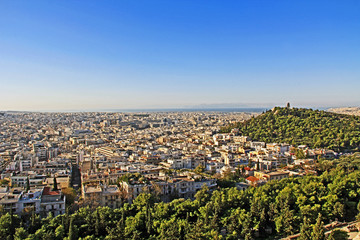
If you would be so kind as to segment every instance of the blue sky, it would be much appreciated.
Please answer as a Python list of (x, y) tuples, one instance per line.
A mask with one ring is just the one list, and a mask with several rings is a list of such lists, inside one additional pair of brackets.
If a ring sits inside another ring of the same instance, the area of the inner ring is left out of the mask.
[(268, 106), (284, 104), (289, 101), (296, 106), (360, 106), (360, 1), (281, 1), (259, 0), (239, 1), (195, 1), (191, 0), (173, 1), (158, 0), (128, 1), (18, 1), (0, 1), (0, 110), (77, 110), (100, 109), (165, 108), (203, 105), (230, 106)]

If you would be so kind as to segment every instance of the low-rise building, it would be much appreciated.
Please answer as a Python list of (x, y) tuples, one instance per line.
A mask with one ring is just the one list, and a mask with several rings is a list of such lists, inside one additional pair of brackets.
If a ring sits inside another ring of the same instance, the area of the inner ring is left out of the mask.
[(64, 214), (66, 209), (66, 196), (62, 194), (60, 190), (54, 191), (52, 191), (50, 187), (44, 187), (42, 192), (41, 199), (41, 213), (42, 215), (46, 215), (51, 212), (54, 216), (61, 215), (59, 214)]
[(281, 180), (281, 179), (289, 177), (289, 172), (278, 171), (274, 172), (265, 172), (255, 171), (254, 174), (255, 177), (259, 179), (263, 179), (268, 181), (277, 180)]
[(17, 188), (9, 189), (1, 189), (0, 194), (0, 204), (5, 211), (11, 211), (19, 215), (34, 212), (43, 216), (46, 216), (50, 211), (55, 216), (65, 213), (65, 207), (66, 197), (62, 194), (60, 190), (56, 191), (51, 191), (49, 186), (44, 188), (32, 189), (27, 192), (22, 191), (22, 190)]
[(131, 202), (141, 193), (144, 192), (145, 189), (149, 190), (151, 186), (150, 184), (139, 182), (127, 182), (123, 181), (119, 183), (120, 185), (121, 190), (124, 191), (124, 194), (130, 203)]
[(82, 191), (82, 196), (85, 202), (92, 204), (92, 203), (96, 203), (100, 206), (107, 206), (111, 208), (116, 208), (121, 207), (122, 202), (125, 198), (125, 193), (122, 189), (115, 185), (103, 185), (97, 184), (99, 185), (91, 184), (87, 185), (83, 184)]

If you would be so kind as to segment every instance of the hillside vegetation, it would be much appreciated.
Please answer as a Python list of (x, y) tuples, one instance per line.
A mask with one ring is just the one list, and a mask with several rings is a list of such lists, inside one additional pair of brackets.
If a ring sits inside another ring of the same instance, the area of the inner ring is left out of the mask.
[(317, 148), (319, 147), (332, 149), (338, 151), (355, 151), (359, 150), (360, 138), (360, 117), (333, 113), (323, 111), (299, 108), (285, 108), (275, 107), (275, 108), (249, 120), (223, 128), (221, 132), (229, 132), (234, 128), (239, 128), (240, 133), (244, 135), (249, 136), (254, 140), (268, 142), (286, 143), (294, 145), (306, 144), (310, 147)]
[(55, 217), (51, 216), (41, 219), (36, 215), (30, 213), (21, 217), (0, 211), (0, 239), (18, 240), (23, 239), (66, 239), (70, 240), (81, 239), (93, 240), (98, 239), (178, 239), (182, 240), (199, 239), (255, 239), (257, 234), (262, 239), (275, 239), (299, 232), (310, 237), (301, 239), (317, 240), (324, 239), (322, 225), (334, 220), (345, 221), (351, 221), (358, 218), (360, 194), (360, 154), (356, 154), (335, 160), (319, 160), (319, 176), (306, 176), (302, 178), (289, 178), (278, 181), (272, 181), (263, 186), (240, 191), (235, 188), (220, 189), (213, 192), (204, 187), (197, 193), (194, 200), (176, 199), (169, 203), (159, 202), (157, 196), (151, 193), (141, 193), (130, 206), (127, 202), (122, 208), (112, 209), (105, 207), (91, 208), (87, 207)]

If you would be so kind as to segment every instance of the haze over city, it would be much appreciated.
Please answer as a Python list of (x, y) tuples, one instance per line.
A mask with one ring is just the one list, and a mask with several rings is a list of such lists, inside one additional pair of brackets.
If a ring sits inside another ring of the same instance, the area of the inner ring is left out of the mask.
[(315, 107), (360, 106), (360, 67), (360, 1), (247, 1), (50, 1), (1, 1), (0, 6), (0, 110), (54, 111), (108, 109), (209, 107), (269, 107), (290, 102), (295, 106)]

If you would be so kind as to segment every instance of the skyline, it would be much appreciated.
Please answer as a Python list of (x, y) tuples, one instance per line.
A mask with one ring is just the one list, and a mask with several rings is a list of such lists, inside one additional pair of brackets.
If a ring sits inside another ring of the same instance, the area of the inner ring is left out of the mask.
[(316, 107), (360, 106), (360, 67), (360, 15), (360, 2), (316, 1), (289, 2), (285, 1), (231, 1), (224, 3), (213, 1), (178, 1), (174, 2), (160, 1), (133, 1), (49, 2), (5, 1), (0, 3), (0, 85), (2, 90), (0, 96), (0, 110), (30, 111), (59, 110), (184, 108), (194, 106), (208, 105), (243, 107), (269, 107), (273, 105), (285, 105), (288, 101), (293, 106)]

